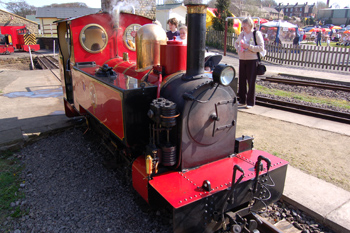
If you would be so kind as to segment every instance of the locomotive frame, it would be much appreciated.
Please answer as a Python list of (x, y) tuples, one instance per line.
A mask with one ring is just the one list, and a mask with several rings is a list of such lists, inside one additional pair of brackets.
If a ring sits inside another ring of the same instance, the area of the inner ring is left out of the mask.
[(234, 67), (222, 64), (210, 64), (214, 71), (205, 73), (204, 69), (206, 4), (199, 0), (188, 0), (186, 4), (188, 11), (188, 26), (189, 32), (187, 46), (178, 41), (166, 41), (165, 31), (153, 23), (151, 19), (117, 10), (117, 19), (107, 12), (58, 21), (58, 35), (60, 51), (60, 70), (64, 95), (65, 114), (69, 117), (81, 115), (94, 119), (103, 128), (104, 136), (110, 141), (114, 148), (131, 165), (133, 187), (150, 205), (170, 208), (173, 212), (173, 224), (174, 232), (213, 232), (221, 229), (234, 231), (248, 232), (256, 229), (257, 221), (247, 221), (244, 216), (257, 211), (280, 198), (283, 190), (287, 167), (287, 162), (266, 152), (252, 149), (253, 139), (249, 137), (236, 138), (237, 112), (237, 98), (229, 83), (235, 78)]

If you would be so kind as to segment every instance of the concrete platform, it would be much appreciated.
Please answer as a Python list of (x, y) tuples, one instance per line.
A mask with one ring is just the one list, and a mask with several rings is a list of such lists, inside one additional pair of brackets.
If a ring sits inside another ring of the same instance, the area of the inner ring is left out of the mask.
[[(61, 130), (74, 125), (71, 121), (63, 115), (63, 110), (62, 95), (53, 96), (49, 95), (57, 91), (60, 85), (59, 80), (55, 78), (50, 71), (0, 71), (0, 99), (1, 103), (0, 120), (0, 149), (6, 149), (15, 147), (19, 148), (29, 139), (35, 138), (39, 135), (46, 134), (56, 130)], [(350, 193), (342, 189), (324, 181), (309, 175), (299, 170), (289, 166), (287, 176), (286, 184), (283, 198), (296, 205), (307, 213), (324, 223), (336, 232), (350, 232)], [(239, 112), (248, 112), (252, 114), (264, 116), (303, 125), (310, 127), (334, 132), (350, 136), (350, 126), (348, 125), (292, 113), (288, 113), (281, 111), (258, 106), (253, 107), (255, 108), (247, 110), (240, 107)], [(335, 72), (330, 74), (326, 72), (302, 69), (293, 67), (285, 67), (273, 65), (268, 65), (268, 74), (276, 74), (280, 73), (299, 74), (306, 76), (337, 80), (346, 82), (350, 82), (350, 77), (348, 73)], [(232, 64), (238, 71), (238, 59), (233, 55), (224, 58), (224, 63)], [(42, 90), (46, 91), (47, 95), (38, 96)], [(20, 94), (16, 97), (10, 97), (14, 93)], [(28, 96), (29, 92), (33, 93)]]

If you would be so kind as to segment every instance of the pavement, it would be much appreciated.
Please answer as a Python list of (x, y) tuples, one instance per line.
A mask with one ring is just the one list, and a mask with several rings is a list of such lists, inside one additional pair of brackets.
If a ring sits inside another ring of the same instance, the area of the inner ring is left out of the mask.
[[(65, 116), (59, 80), (49, 70), (19, 71), (0, 69), (0, 100), (1, 104), (0, 119), (0, 150), (19, 148), (23, 147), (26, 143), (59, 130), (63, 130), (74, 125), (74, 121)], [(289, 165), (284, 192), (282, 198), (320, 221), (336, 232), (344, 233), (350, 231), (350, 192), (305, 173)], [(248, 111), (252, 114), (259, 115), (333, 132), (350, 136), (350, 125), (320, 119), (263, 107), (256, 106), (250, 110), (242, 109), (238, 111)], [(329, 79), (339, 82), (350, 82), (349, 72), (319, 70), (266, 63), (268, 77), (282, 73), (314, 78)], [(228, 52), (221, 62), (233, 65), (238, 72), (238, 56)], [(221, 53), (223, 52), (218, 50), (210, 50)], [(53, 71), (58, 74), (58, 70)]]

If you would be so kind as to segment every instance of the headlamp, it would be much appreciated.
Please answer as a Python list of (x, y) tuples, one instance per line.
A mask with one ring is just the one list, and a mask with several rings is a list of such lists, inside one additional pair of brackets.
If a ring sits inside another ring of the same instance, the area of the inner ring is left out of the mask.
[(222, 64), (220, 64), (216, 66), (212, 74), (214, 82), (218, 83), (224, 86), (228, 86), (231, 83), (235, 76), (235, 69), (231, 66), (226, 65)]

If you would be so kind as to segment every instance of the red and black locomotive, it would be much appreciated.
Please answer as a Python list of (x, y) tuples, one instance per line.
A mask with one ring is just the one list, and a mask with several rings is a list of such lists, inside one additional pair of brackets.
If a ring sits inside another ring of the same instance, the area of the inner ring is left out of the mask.
[[(212, 232), (222, 229), (237, 232), (249, 232), (256, 228), (257, 223), (252, 220), (248, 222), (245, 217), (278, 200), (283, 191), (287, 167), (287, 162), (265, 152), (252, 149), (253, 139), (249, 137), (236, 138), (237, 112), (237, 97), (230, 85), (235, 78), (235, 69), (231, 66), (217, 63), (213, 60), (205, 60), (206, 12), (207, 6), (199, 0), (186, 2), (188, 14), (188, 41), (187, 46), (176, 40), (167, 41), (165, 31), (150, 19), (130, 13), (121, 12), (117, 9), (114, 15), (107, 13), (99, 13), (76, 18), (58, 21), (58, 32), (60, 51), (60, 69), (64, 94), (64, 104), (67, 117), (84, 115), (97, 124), (118, 155), (127, 161), (132, 169), (132, 180), (134, 189), (151, 205), (171, 208), (173, 212), (173, 227), (175, 232)], [(214, 69), (210, 72), (204, 72), (205, 65)]]

